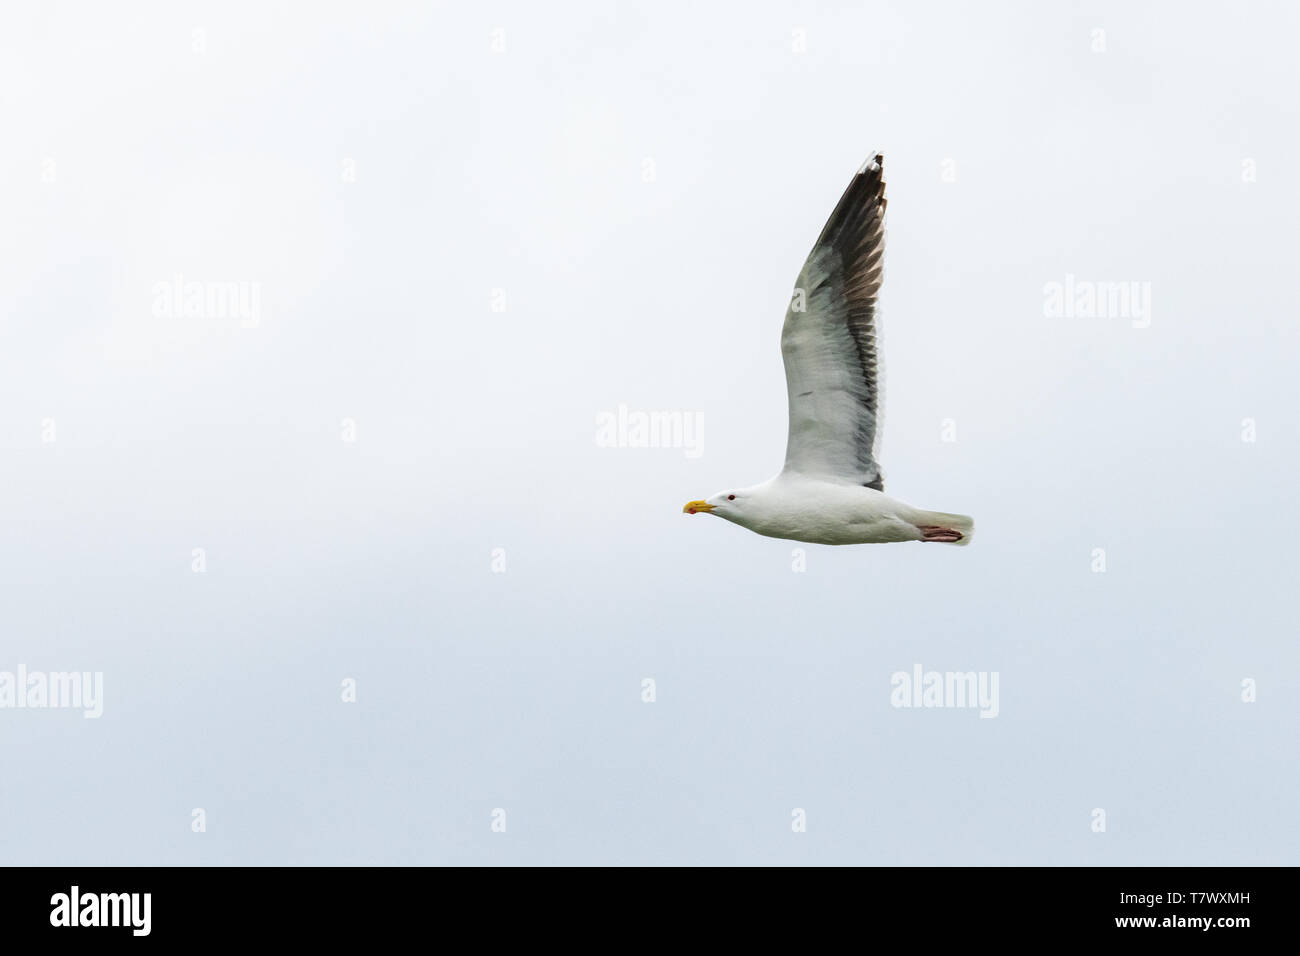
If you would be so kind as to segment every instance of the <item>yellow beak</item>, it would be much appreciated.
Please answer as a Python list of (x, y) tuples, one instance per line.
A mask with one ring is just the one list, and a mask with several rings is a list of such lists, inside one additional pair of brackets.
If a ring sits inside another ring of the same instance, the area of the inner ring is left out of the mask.
[(704, 501), (697, 500), (687, 502), (683, 509), (683, 513), (694, 514), (698, 512), (708, 513), (714, 510), (714, 506)]

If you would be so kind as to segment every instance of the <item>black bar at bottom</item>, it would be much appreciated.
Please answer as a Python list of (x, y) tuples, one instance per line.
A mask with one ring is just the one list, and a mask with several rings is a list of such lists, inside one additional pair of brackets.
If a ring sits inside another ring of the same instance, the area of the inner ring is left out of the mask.
[(339, 944), (399, 940), (412, 930), (487, 933), (494, 939), (513, 930), (549, 935), (561, 928), (567, 940), (613, 931), (612, 946), (620, 935), (679, 933), (678, 925), (772, 943), (782, 934), (807, 943), (831, 933), (910, 933), (927, 947), (936, 941), (1059, 940), (1099, 936), (1145, 943), (1203, 938), (1229, 944), (1257, 933), (1290, 935), (1284, 903), (1295, 872), (1273, 868), (1016, 868), (733, 870), (618, 869), (598, 874), (576, 868), (535, 872), (523, 869), (347, 868), (10, 868), (1, 871), (0, 919), (7, 943), (75, 941), (80, 944), (148, 939), (213, 943), (283, 938), (298, 943)]

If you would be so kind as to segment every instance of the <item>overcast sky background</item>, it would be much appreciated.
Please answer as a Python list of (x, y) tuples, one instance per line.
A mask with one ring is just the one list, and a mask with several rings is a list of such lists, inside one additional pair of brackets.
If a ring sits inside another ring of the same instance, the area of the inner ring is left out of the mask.
[[(0, 862), (19, 864), (1296, 864), (1300, 661), (1296, 638), (1296, 430), (1297, 10), (1285, 4), (728, 4), (273, 4), (27, 4), (6, 10), (0, 37), (0, 202), (0, 554), (4, 583), (0, 670), (103, 671), (105, 712), (0, 710)], [(886, 490), (918, 506), (974, 515), (973, 546), (806, 546), (806, 573), (792, 571), (794, 545), (680, 511), (683, 501), (767, 479), (783, 462), (786, 421), (779, 327), (801, 262), (856, 167), (875, 148), (885, 151), (890, 211), (883, 304)], [(1000, 714), (891, 708), (890, 675), (914, 667), (1000, 674)], [(622, 405), (703, 416), (703, 450), (598, 448), (595, 418)], [(1152, 319), (1046, 317), (1044, 285), (1066, 279), (1150, 282)], [(258, 283), (259, 322), (155, 315), (154, 288), (180, 274), (186, 281)]]

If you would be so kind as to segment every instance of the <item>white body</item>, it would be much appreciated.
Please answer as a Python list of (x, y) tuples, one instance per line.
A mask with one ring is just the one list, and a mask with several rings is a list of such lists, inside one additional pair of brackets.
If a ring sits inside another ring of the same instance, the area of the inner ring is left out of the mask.
[(762, 535), (828, 545), (927, 541), (923, 527), (949, 527), (963, 534), (960, 540), (945, 543), (969, 544), (974, 522), (966, 516), (920, 510), (874, 489), (851, 483), (784, 472), (761, 485), (720, 493), (707, 500), (713, 514)]

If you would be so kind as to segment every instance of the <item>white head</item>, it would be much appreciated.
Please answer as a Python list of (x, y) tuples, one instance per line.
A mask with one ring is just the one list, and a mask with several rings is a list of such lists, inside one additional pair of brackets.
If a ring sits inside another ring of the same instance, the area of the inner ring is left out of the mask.
[(707, 499), (688, 501), (682, 511), (688, 514), (709, 513), (743, 525), (743, 517), (746, 513), (746, 503), (750, 493), (750, 489), (735, 489), (720, 492)]

